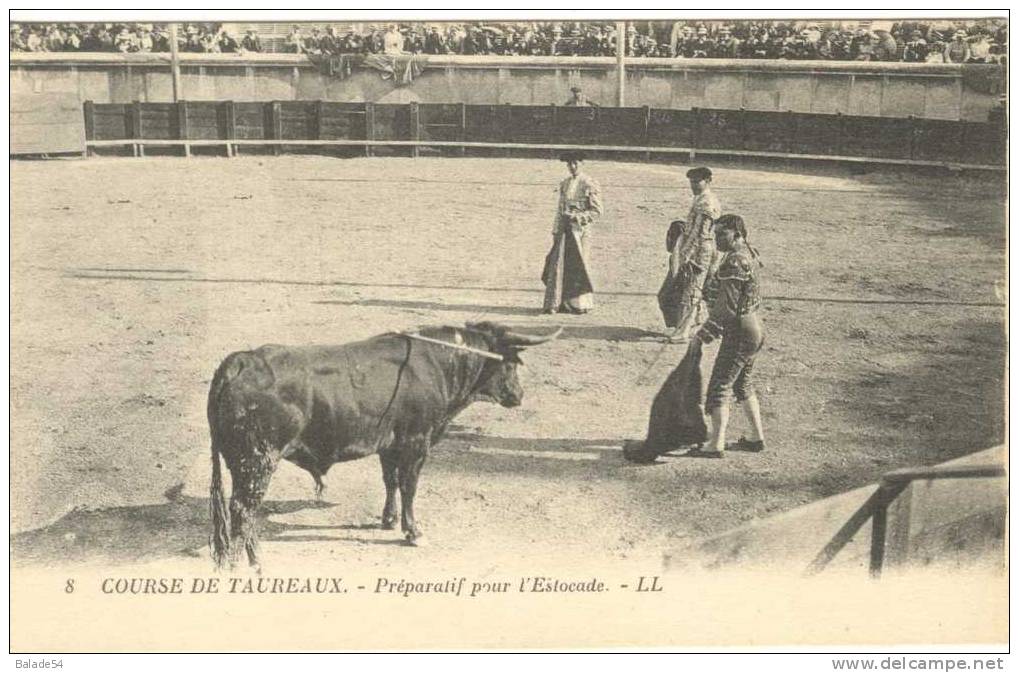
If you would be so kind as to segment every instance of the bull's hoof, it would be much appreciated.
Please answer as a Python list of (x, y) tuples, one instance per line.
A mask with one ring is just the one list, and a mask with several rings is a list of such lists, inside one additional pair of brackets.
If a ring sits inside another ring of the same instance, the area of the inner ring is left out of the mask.
[(396, 528), (397, 518), (390, 519), (382, 518), (381, 528), (385, 530), (392, 530)]
[(415, 547), (422, 547), (427, 546), (425, 539), (422, 534), (415, 535), (412, 533), (406, 533), (406, 541), (407, 545)]

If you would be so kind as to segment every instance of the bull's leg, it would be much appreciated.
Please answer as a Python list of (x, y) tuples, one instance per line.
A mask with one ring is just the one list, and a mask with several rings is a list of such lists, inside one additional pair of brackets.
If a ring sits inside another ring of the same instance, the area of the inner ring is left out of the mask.
[(257, 517), (258, 509), (268, 489), (271, 478), (279, 461), (280, 452), (270, 447), (262, 447), (238, 458), (231, 468), (233, 487), (230, 507), (231, 515), (231, 549), (234, 555), (230, 562), (235, 566), (241, 546), (238, 542), (243, 542), (250, 566), (259, 571)]
[(427, 454), (427, 448), (423, 445), (416, 446), (412, 445), (404, 447), (400, 455), (398, 477), (402, 509), (402, 529), (409, 544), (419, 546), (423, 544), (423, 535), (416, 523), (413, 508), (414, 501), (419, 475)]
[(382, 529), (391, 530), (395, 527), (398, 516), (397, 512), (396, 493), (398, 485), (398, 466), (399, 456), (397, 452), (392, 450), (386, 450), (379, 453), (380, 460), (386, 493), (386, 498), (382, 515)]

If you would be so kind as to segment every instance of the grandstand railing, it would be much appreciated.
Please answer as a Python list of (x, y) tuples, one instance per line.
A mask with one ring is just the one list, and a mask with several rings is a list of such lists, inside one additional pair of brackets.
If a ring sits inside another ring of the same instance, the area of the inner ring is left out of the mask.
[[(909, 63), (903, 62), (810, 60), (801, 60), (626, 57), (626, 68), (685, 71), (689, 70), (739, 72), (803, 72), (833, 74), (872, 74), (884, 76), (927, 76), (960, 77), (964, 70), (998, 71), (1002, 66), (994, 64)], [(418, 54), (431, 66), (442, 67), (446, 66), (492, 68), (558, 67), (562, 68), (611, 70), (617, 68), (617, 58), (612, 56), (433, 55)], [(10, 66), (85, 66), (108, 65), (169, 67), (171, 56), (169, 52), (142, 53), (88, 52), (10, 52)], [(181, 52), (178, 57), (182, 66), (264, 66), (317, 67), (307, 55), (280, 53), (203, 53)]]
[(589, 150), (593, 152), (681, 155), (720, 155), (971, 168), (1004, 170), (1007, 132), (1004, 124), (959, 121), (745, 110), (628, 108), (404, 103), (389, 104), (313, 101), (238, 102), (232, 101), (181, 101), (177, 103), (97, 104), (86, 100), (83, 110), (88, 153), (111, 147), (129, 148), (135, 156), (144, 155), (146, 147), (177, 147), (189, 156), (192, 148), (216, 146), (232, 157), (245, 147), (264, 146), (279, 154), (285, 147), (350, 147), (371, 157), (382, 147), (416, 156), (425, 148), (464, 155), (470, 150)]

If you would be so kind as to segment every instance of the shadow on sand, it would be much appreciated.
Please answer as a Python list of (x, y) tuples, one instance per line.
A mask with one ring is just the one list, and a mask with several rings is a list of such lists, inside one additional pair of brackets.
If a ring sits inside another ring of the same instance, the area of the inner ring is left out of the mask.
[[(208, 542), (210, 531), (209, 500), (184, 496), (162, 504), (116, 507), (92, 510), (76, 509), (47, 527), (11, 536), (12, 562), (37, 565), (49, 562), (70, 563), (105, 563), (144, 562), (167, 558), (198, 557)], [(393, 539), (376, 539), (369, 537), (339, 537), (313, 534), (317, 530), (373, 531), (382, 528), (379, 522), (370, 523), (327, 525), (283, 524), (269, 517), (307, 510), (332, 508), (334, 504), (312, 500), (266, 501), (259, 512), (260, 538), (264, 541), (346, 541), (364, 544), (403, 544), (399, 535)]]
[(315, 304), (379, 307), (390, 307), (394, 308), (459, 312), (476, 314), (480, 313), (504, 315), (537, 316), (541, 314), (541, 307), (523, 307), (471, 304), (453, 304), (446, 302), (438, 302), (407, 300), (368, 299), (350, 301), (330, 300), (314, 301)]
[[(169, 493), (165, 503), (95, 509), (75, 509), (46, 527), (13, 535), (10, 539), (12, 563), (25, 565), (62, 564), (106, 564), (141, 563), (164, 559), (198, 558), (204, 555), (211, 529), (208, 499)], [(597, 456), (596, 462), (607, 461), (624, 465), (620, 451), (611, 447), (619, 444), (619, 440), (527, 439), (487, 437), (456, 426), (448, 437), (434, 449), (431, 470), (445, 463), (466, 463), (487, 472), (502, 472), (508, 461), (527, 471), (534, 468), (528, 459), (536, 457), (547, 463), (579, 463), (563, 474), (583, 478), (590, 468), (592, 454)], [(376, 537), (382, 526), (379, 519), (331, 524), (282, 523), (276, 516), (311, 510), (322, 510), (336, 507), (333, 503), (302, 499), (285, 501), (271, 500), (263, 503), (259, 512), (260, 539), (264, 542), (341, 542), (365, 545), (401, 545), (405, 543), (399, 531), (387, 531), (392, 537)], [(582, 461), (562, 460), (562, 454), (579, 453)], [(473, 443), (495, 452), (469, 451)], [(336, 535), (336, 531), (347, 531), (348, 535)]]
[[(524, 331), (539, 333), (546, 331), (555, 323), (564, 327), (560, 339), (591, 340), (624, 342), (643, 341), (661, 341), (663, 337), (662, 333), (634, 327), (614, 325), (570, 324), (570, 321), (583, 319), (567, 314), (547, 316), (549, 323), (540, 323), (506, 322), (507, 326)], [(469, 304), (457, 304), (409, 300), (367, 299), (351, 301), (325, 300), (312, 302), (318, 304), (376, 307), (384, 307), (480, 314), (535, 317), (542, 316), (541, 308)]]

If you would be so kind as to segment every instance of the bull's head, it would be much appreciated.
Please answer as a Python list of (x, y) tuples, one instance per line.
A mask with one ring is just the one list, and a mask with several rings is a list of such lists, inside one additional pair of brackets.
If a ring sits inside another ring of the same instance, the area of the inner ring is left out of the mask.
[(466, 323), (468, 330), (485, 335), (489, 350), (501, 356), (502, 361), (490, 360), (486, 363), (479, 386), (475, 392), (475, 399), (490, 401), (506, 407), (515, 407), (521, 405), (524, 392), (520, 384), (516, 368), (522, 364), (520, 354), (525, 348), (550, 341), (558, 337), (562, 332), (562, 327), (547, 335), (541, 336), (514, 332), (504, 326), (490, 322)]

